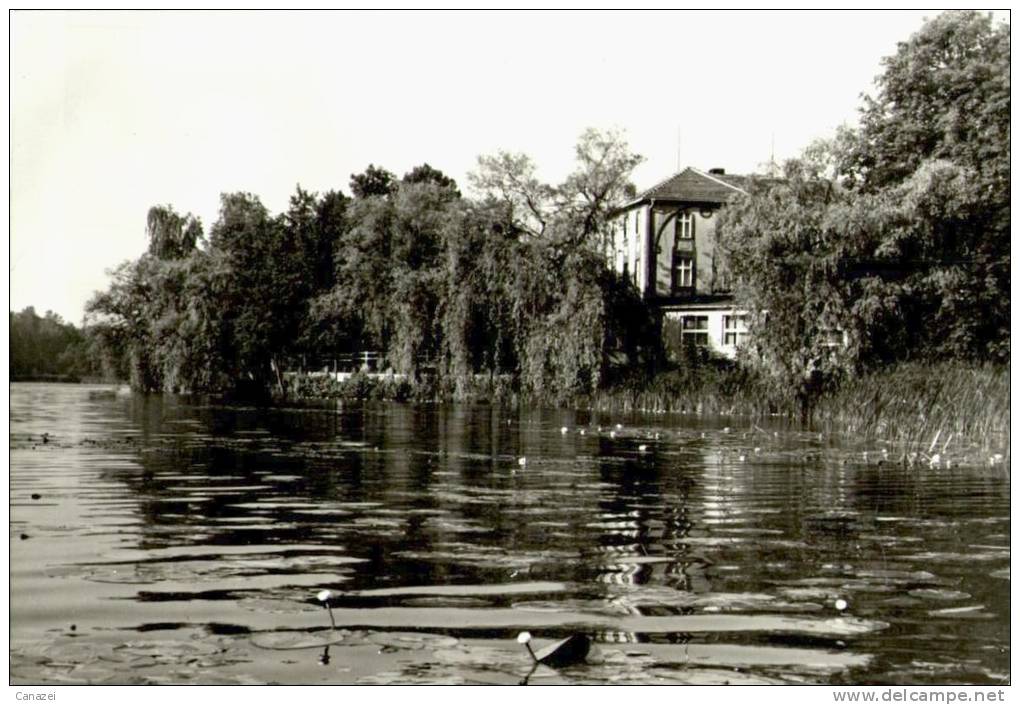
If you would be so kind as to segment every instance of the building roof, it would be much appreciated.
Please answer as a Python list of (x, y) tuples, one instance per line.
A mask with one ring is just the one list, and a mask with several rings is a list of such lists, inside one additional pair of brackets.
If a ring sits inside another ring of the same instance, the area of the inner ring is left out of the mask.
[(739, 175), (706, 173), (692, 167), (688, 168), (666, 179), (640, 194), (628, 203), (623, 208), (651, 200), (724, 204), (738, 195), (746, 192), (751, 177)]

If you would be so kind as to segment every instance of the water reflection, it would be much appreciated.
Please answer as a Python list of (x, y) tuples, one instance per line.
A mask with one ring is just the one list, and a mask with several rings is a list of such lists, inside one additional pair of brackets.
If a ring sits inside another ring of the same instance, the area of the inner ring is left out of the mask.
[[(684, 417), (612, 417), (542, 409), (514, 411), (485, 406), (330, 405), (297, 409), (236, 408), (176, 397), (119, 396), (59, 385), (13, 385), (11, 402), (12, 518), (12, 679), (96, 681), (247, 682), (518, 682), (529, 666), (511, 638), (524, 628), (549, 641), (581, 630), (598, 643), (586, 666), (533, 677), (552, 682), (993, 682), (1008, 677), (1008, 479), (984, 469), (907, 471), (848, 461), (849, 450), (831, 439), (726, 420), (694, 423)], [(186, 668), (188, 649), (166, 646), (173, 656), (137, 671), (151, 646), (137, 647), (140, 633), (160, 634), (164, 644), (215, 644), (204, 671)], [(324, 587), (334, 590), (335, 635), (313, 595)], [(279, 654), (314, 647), (319, 656), (294, 662)], [(72, 643), (64, 633), (71, 614), (80, 628)], [(45, 431), (55, 438), (43, 448), (30, 440)], [(92, 644), (102, 663), (83, 655), (82, 643)], [(847, 614), (832, 607), (838, 598), (850, 602)]]

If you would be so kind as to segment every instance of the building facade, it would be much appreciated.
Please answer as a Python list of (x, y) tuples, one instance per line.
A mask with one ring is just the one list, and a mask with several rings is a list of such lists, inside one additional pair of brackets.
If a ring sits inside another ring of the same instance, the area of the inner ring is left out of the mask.
[(631, 279), (644, 300), (660, 311), (668, 349), (688, 344), (732, 359), (747, 337), (747, 316), (735, 308), (727, 268), (715, 241), (719, 211), (732, 199), (746, 192), (748, 177), (726, 174), (723, 169), (700, 170), (688, 168), (653, 186), (616, 210), (610, 220), (611, 236), (606, 243), (606, 255), (615, 270)]

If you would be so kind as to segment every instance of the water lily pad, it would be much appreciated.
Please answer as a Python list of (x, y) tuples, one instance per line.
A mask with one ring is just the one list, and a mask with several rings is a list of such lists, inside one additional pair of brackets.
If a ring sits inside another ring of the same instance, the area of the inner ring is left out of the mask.
[(176, 664), (186, 662), (192, 662), (199, 657), (216, 655), (222, 650), (220, 644), (214, 642), (198, 641), (160, 640), (156, 641), (139, 640), (126, 642), (114, 648), (114, 653), (118, 655), (120, 659), (132, 666), (140, 666)]
[(274, 650), (290, 650), (320, 648), (342, 642), (348, 634), (345, 630), (313, 633), (298, 631), (272, 632), (256, 634), (251, 637), (251, 643), (258, 648)]
[(358, 678), (356, 682), (360, 684), (377, 685), (405, 684), (424, 685), (461, 685), (467, 683), (464, 677), (452, 674), (430, 674), (408, 673), (393, 671), (388, 671)]
[(483, 608), (492, 604), (487, 600), (480, 598), (467, 597), (443, 596), (433, 596), (431, 597), (419, 597), (402, 600), (401, 605), (409, 607), (458, 607)]
[(928, 588), (918, 589), (910, 590), (909, 595), (916, 597), (932, 600), (949, 601), (970, 599), (971, 595), (965, 592), (944, 589)]
[(941, 617), (969, 618), (970, 619), (988, 619), (993, 616), (983, 611), (985, 605), (971, 605), (969, 606), (931, 610), (927, 613), (932, 616)]
[(271, 614), (291, 614), (301, 612), (319, 612), (324, 611), (322, 606), (292, 599), (278, 598), (256, 597), (258, 598), (245, 598), (237, 601), (237, 605), (242, 608), (256, 612)]
[(437, 634), (421, 632), (376, 632), (368, 635), (367, 640), (381, 646), (407, 650), (418, 650), (429, 648), (451, 647), (458, 643), (457, 638)]
[(516, 602), (511, 605), (513, 609), (541, 612), (559, 613), (567, 611), (586, 612), (601, 614), (615, 614), (628, 613), (625, 609), (602, 600), (568, 599), (561, 600), (536, 600)]

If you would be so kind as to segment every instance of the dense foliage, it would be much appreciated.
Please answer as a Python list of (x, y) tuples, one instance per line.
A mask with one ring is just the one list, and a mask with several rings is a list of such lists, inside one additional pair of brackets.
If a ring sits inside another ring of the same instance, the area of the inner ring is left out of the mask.
[[(612, 274), (601, 255), (610, 209), (635, 194), (628, 176), (639, 161), (617, 133), (587, 130), (576, 145), (576, 169), (559, 184), (544, 183), (529, 156), (504, 152), (480, 158), (469, 180), (474, 195), (465, 197), (453, 179), (426, 163), (400, 177), (376, 165), (350, 177), (350, 198), (337, 190), (321, 196), (297, 189), (286, 212), (274, 216), (250, 193), (225, 194), (207, 240), (197, 219), (158, 205), (147, 215), (148, 252), (112, 271), (112, 285), (87, 304), (88, 329), (107, 369), (118, 370), (140, 389), (221, 391), (243, 386), (284, 389), (283, 369), (316, 364), (356, 351), (378, 351), (381, 371), (400, 373), (399, 395), (503, 393), (550, 401), (640, 391), (657, 407), (708, 408), (693, 390), (714, 390), (731, 410), (744, 389), (761, 409), (808, 409), (818, 398), (831, 398), (847, 378), (912, 362), (1009, 362), (1009, 129), (1009, 29), (976, 12), (948, 12), (929, 22), (885, 61), (875, 95), (865, 98), (860, 125), (814, 145), (785, 166), (783, 178), (761, 178), (724, 210), (717, 232), (740, 306), (748, 312), (752, 344), (743, 349), (744, 367), (719, 367), (693, 357), (656, 378), (661, 335), (654, 316), (629, 285)], [(344, 393), (379, 393), (361, 377)]]
[[(477, 376), (486, 376), (534, 398), (553, 399), (599, 387), (615, 360), (654, 351), (655, 326), (631, 287), (607, 270), (597, 251), (607, 214), (620, 195), (634, 192), (627, 178), (638, 161), (618, 134), (588, 130), (577, 147), (578, 168), (559, 186), (537, 184), (529, 160), (520, 154), (481, 158), (472, 181), (479, 191), (477, 199), (463, 198), (455, 181), (426, 163), (399, 178), (375, 164), (350, 179), (352, 199), (336, 191), (320, 197), (298, 188), (286, 213), (273, 217), (254, 194), (223, 194), (219, 217), (205, 240), (199, 221), (162, 206), (151, 209), (148, 219), (149, 248), (145, 255), (114, 270), (112, 286), (88, 302), (89, 328), (138, 389), (224, 391), (242, 385), (257, 389), (284, 388), (283, 371), (304, 361), (336, 358), (339, 354), (370, 350), (383, 354), (381, 367), (418, 381), (426, 377), (456, 395), (478, 387)], [(527, 227), (533, 218), (541, 218), (542, 228)]]
[(10, 312), (9, 317), (10, 343), (10, 376), (12, 380), (77, 380), (101, 375), (89, 342), (81, 330), (69, 323), (64, 322), (59, 315), (48, 310), (43, 317), (38, 316), (31, 306), (18, 313)]
[(752, 357), (773, 371), (777, 382), (807, 397), (842, 375), (905, 360), (1009, 361), (1009, 132), (1009, 26), (993, 26), (990, 17), (971, 12), (948, 12), (931, 21), (884, 62), (886, 71), (877, 79), (878, 95), (866, 99), (859, 128), (842, 131), (834, 140), (811, 147), (801, 159), (786, 164), (785, 179), (762, 180), (725, 214), (720, 236), (735, 275), (738, 298), (751, 314), (755, 348)]

